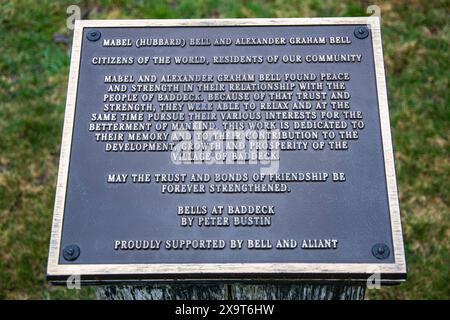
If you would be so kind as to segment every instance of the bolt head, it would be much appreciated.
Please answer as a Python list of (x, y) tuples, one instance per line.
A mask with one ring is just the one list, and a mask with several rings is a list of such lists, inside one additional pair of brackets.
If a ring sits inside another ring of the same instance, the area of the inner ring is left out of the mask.
[(359, 39), (363, 39), (367, 37), (368, 37), (369, 33), (369, 29), (367, 27), (363, 26), (359, 26), (355, 28), (354, 33), (355, 37)]
[(79, 257), (80, 253), (80, 248), (76, 245), (67, 245), (63, 250), (63, 258), (68, 261), (73, 261), (77, 259)]
[(374, 257), (381, 260), (388, 258), (390, 254), (390, 250), (388, 246), (387, 245), (382, 243), (378, 243), (373, 246), (371, 251)]
[(96, 41), (100, 39), (101, 35), (100, 31), (96, 30), (89, 30), (86, 35), (86, 38), (90, 41)]

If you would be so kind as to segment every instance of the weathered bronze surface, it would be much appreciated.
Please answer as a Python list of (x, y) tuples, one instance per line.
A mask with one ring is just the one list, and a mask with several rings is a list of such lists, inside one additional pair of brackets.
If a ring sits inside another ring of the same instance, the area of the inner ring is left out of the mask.
[(76, 273), (88, 280), (157, 279), (250, 279), (347, 278), (360, 280), (375, 272), (373, 265), (389, 280), (403, 279), (405, 269), (390, 137), (378, 21), (342, 19), (320, 24), (296, 19), (291, 22), (247, 20), (223, 23), (189, 22), (158, 23), (96, 22), (77, 24), (65, 127), (48, 274), (54, 280)]

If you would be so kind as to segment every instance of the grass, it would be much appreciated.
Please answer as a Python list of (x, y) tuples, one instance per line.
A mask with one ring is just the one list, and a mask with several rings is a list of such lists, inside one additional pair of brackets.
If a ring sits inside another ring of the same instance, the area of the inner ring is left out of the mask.
[[(0, 3), (0, 125), (0, 299), (79, 299), (94, 298), (93, 289), (71, 290), (46, 284), (45, 273), (60, 144), (69, 63), (68, 44), (54, 41), (54, 34), (58, 33), (70, 39), (71, 34), (66, 25), (66, 8), (72, 4), (78, 4), (87, 19), (135, 18), (183, 18), (361, 16), (366, 14), (367, 1), (332, 1), (324, 0), (292, 1), (220, 1), (216, 0), (152, 1), (24, 1), (14, 0)], [(404, 1), (395, 0), (387, 2), (375, 2), (381, 9), (383, 40), (397, 172), (409, 274), (409, 281), (399, 286), (367, 291), (368, 299), (396, 298), (401, 299), (450, 299), (449, 259), (450, 233), (450, 160), (449, 51), (449, 1), (416, 0)]]

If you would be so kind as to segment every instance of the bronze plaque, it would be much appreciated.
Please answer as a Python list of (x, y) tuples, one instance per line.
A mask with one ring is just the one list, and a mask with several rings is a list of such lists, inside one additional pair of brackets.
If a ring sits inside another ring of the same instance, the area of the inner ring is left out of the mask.
[(240, 280), (345, 279), (361, 281), (378, 272), (382, 281), (400, 281), (406, 275), (389, 121), (379, 24), (377, 18), (328, 18), (322, 19), (145, 20), (117, 21), (78, 21), (75, 28), (67, 103), (48, 267), (48, 279), (57, 282), (78, 274), (82, 281), (169, 280)]

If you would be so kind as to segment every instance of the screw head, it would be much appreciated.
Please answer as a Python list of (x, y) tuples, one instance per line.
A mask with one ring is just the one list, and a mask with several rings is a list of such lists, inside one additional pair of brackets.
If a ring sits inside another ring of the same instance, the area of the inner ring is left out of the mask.
[(372, 248), (372, 254), (378, 259), (382, 260), (388, 258), (390, 254), (390, 250), (388, 246), (387, 245), (382, 243), (377, 243), (379, 244), (375, 244)]
[(359, 39), (363, 39), (368, 37), (369, 33), (369, 29), (367, 27), (363, 26), (359, 26), (355, 28), (354, 33), (355, 37)]
[(100, 31), (96, 30), (89, 30), (88, 32), (87, 30), (86, 38), (90, 41), (96, 41), (100, 39), (101, 35)]
[(80, 253), (80, 248), (76, 245), (67, 245), (63, 250), (63, 258), (68, 261), (73, 261), (77, 259), (79, 257)]

